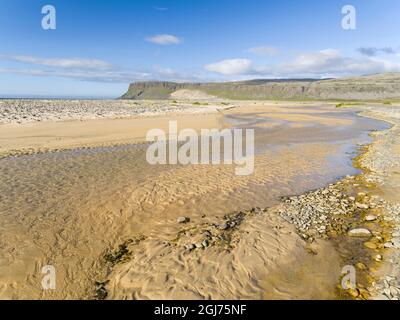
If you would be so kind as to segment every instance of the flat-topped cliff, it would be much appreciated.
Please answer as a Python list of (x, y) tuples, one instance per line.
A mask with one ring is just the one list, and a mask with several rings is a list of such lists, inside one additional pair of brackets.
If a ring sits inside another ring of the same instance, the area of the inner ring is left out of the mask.
[(120, 98), (125, 99), (172, 99), (171, 95), (180, 90), (193, 90), (197, 92), (202, 92), (207, 95), (227, 99), (256, 99), (278, 100), (289, 99), (330, 99), (367, 100), (396, 99), (400, 97), (400, 73), (386, 73), (366, 76), (319, 80), (313, 79), (260, 79), (245, 81), (234, 82), (192, 83), (181, 83), (156, 81), (142, 82), (137, 82), (130, 84), (128, 91)]

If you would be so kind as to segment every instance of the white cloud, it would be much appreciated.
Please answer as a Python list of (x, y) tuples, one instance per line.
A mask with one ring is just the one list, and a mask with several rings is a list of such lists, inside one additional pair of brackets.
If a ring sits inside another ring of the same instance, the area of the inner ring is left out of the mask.
[(327, 74), (335, 76), (348, 75), (356, 75), (378, 73), (394, 71), (400, 71), (400, 64), (391, 62), (386, 60), (366, 57), (360, 58), (348, 57), (342, 56), (338, 50), (328, 49), (313, 53), (299, 55), (293, 62), (287, 63), (281, 66), (284, 72), (288, 73), (292, 73), (316, 75), (320, 75)]
[(71, 59), (58, 58), (54, 58), (50, 59), (46, 58), (41, 58), (33, 56), (9, 56), (8, 59), (13, 61), (38, 65), (49, 67), (66, 68), (75, 69), (73, 68), (80, 69), (100, 69), (104, 70), (113, 68), (115, 67), (111, 64), (102, 60), (94, 59), (70, 58)]
[(206, 65), (205, 68), (209, 71), (217, 73), (224, 75), (233, 75), (248, 74), (252, 69), (252, 64), (251, 60), (245, 59), (229, 59)]
[(267, 56), (271, 56), (278, 55), (279, 53), (279, 49), (275, 47), (265, 46), (261, 46), (259, 47), (255, 47), (247, 49), (246, 52), (249, 52), (258, 55)]
[(297, 56), (294, 60), (274, 65), (255, 65), (250, 59), (231, 59), (209, 64), (205, 66), (206, 70), (219, 74), (227, 76), (255, 76), (278, 77), (332, 77), (352, 75), (358, 75), (387, 72), (400, 72), (400, 63), (392, 62), (387, 60), (368, 57), (364, 57), (358, 58), (342, 56), (338, 50), (331, 49), (327, 49), (312, 53), (304, 53)]
[(146, 38), (146, 41), (157, 44), (162, 45), (166, 45), (177, 44), (181, 43), (181, 39), (176, 36), (167, 34), (159, 34), (161, 35), (156, 35), (149, 37)]
[(339, 50), (330, 49), (326, 49), (318, 52), (312, 53), (306, 53), (298, 55), (293, 61), (285, 63), (281, 66), (282, 70), (287, 72), (291, 71), (295, 73), (314, 73), (323, 72), (321, 73), (337, 72), (344, 67), (346, 67), (346, 58), (341, 57)]

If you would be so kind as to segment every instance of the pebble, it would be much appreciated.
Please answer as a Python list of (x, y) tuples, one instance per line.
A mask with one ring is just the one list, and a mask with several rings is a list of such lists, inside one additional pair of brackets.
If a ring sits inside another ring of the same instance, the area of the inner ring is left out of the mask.
[(393, 246), (394, 245), (390, 242), (386, 242), (384, 245), (385, 248), (392, 248)]
[(208, 231), (205, 231), (203, 235), (206, 237), (211, 237), (212, 236), (211, 232), (207, 230)]
[(367, 215), (365, 218), (366, 221), (373, 221), (377, 219), (377, 216), (373, 215)]
[(366, 270), (367, 268), (367, 267), (364, 263), (358, 262), (356, 265), (357, 268), (361, 270)]
[(356, 207), (360, 209), (368, 209), (369, 207), (369, 205), (368, 204), (364, 204), (357, 202), (356, 203)]
[(348, 293), (351, 297), (356, 298), (360, 295), (360, 293), (358, 289), (351, 289), (347, 290)]
[(177, 222), (180, 223), (186, 223), (190, 221), (190, 218), (186, 217), (181, 216), (183, 217), (178, 217)]
[(219, 227), (221, 230), (227, 230), (229, 227), (230, 226), (226, 223), (221, 224)]
[(352, 237), (368, 237), (372, 235), (370, 231), (368, 229), (362, 228), (356, 228), (358, 229), (353, 229), (348, 232), (348, 235)]
[(192, 250), (196, 247), (195, 246), (194, 244), (189, 244), (185, 245), (185, 248), (188, 250)]
[(364, 246), (370, 249), (374, 249), (373, 250), (377, 249), (377, 244), (376, 244), (372, 242), (366, 242), (365, 241)]

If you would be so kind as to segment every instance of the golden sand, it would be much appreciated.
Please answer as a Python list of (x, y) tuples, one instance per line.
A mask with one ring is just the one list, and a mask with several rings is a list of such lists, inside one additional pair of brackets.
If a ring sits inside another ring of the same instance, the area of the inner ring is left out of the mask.
[[(34, 158), (3, 159), (0, 168), (4, 174), (0, 184), (0, 190), (7, 197), (0, 207), (0, 298), (15, 298), (74, 299), (95, 297), (96, 282), (107, 281), (108, 298), (148, 299), (159, 298), (202, 299), (269, 298), (334, 298), (340, 260), (329, 243), (319, 243), (313, 250), (319, 254), (310, 256), (307, 245), (297, 234), (292, 226), (275, 214), (249, 217), (235, 233), (236, 244), (228, 250), (223, 247), (213, 247), (188, 254), (182, 245), (176, 245), (177, 234), (188, 232), (188, 237), (201, 227), (222, 222), (224, 214), (237, 210), (272, 206), (281, 196), (295, 194), (320, 186), (345, 169), (338, 164), (333, 175), (329, 158), (340, 152), (340, 145), (315, 140), (304, 125), (312, 118), (321, 135), (332, 140), (331, 131), (339, 125), (352, 126), (346, 117), (341, 120), (336, 110), (330, 109), (336, 118), (326, 120), (323, 116), (305, 115), (302, 122), (301, 114), (319, 112), (312, 108), (300, 107), (295, 118), (287, 116), (287, 108), (274, 105), (276, 117), (267, 117), (273, 121), (287, 118), (287, 125), (277, 131), (261, 133), (259, 142), (269, 141), (268, 137), (279, 137), (274, 148), (266, 149), (256, 155), (254, 175), (243, 177), (234, 175), (234, 167), (227, 165), (153, 166), (146, 163), (143, 150), (108, 148), (79, 153), (74, 151), (51, 155), (28, 156)], [(182, 115), (178, 117), (116, 120), (99, 120), (0, 127), (2, 153), (12, 150), (65, 149), (85, 146), (108, 145), (142, 141), (148, 128), (167, 128), (167, 119), (177, 119), (180, 128), (220, 128), (230, 125), (225, 120), (227, 115), (253, 112), (272, 113), (271, 104), (259, 105), (254, 110), (246, 103), (243, 109), (238, 108), (225, 111), (225, 115)], [(130, 247), (130, 257), (112, 268), (104, 262), (104, 254), (118, 249), (118, 245), (130, 239), (141, 239)], [(41, 287), (41, 267), (47, 264), (54, 265), (57, 271), (57, 290), (45, 292)], [(178, 216), (190, 217), (189, 224), (177, 224)], [(20, 165), (25, 163), (33, 168), (24, 173)], [(296, 136), (306, 140), (294, 144)]]

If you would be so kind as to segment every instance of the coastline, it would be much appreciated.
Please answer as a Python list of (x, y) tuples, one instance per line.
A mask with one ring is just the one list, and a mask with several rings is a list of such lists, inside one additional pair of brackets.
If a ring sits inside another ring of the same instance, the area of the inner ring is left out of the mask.
[[(299, 147), (304, 156), (314, 160), (313, 164), (300, 161), (295, 152), (291, 156), (289, 150), (275, 156), (277, 162), (268, 162), (272, 154), (260, 158), (262, 166), (266, 168), (278, 168), (271, 177), (269, 170), (258, 173), (257, 183), (245, 180), (232, 182), (232, 176), (222, 168), (217, 171), (213, 168), (184, 169), (164, 174), (159, 183), (143, 188), (125, 190), (128, 206), (124, 205), (123, 221), (140, 221), (141, 227), (129, 226), (123, 233), (125, 240), (117, 236), (111, 238), (108, 244), (99, 246), (99, 252), (108, 249), (91, 262), (96, 281), (87, 282), (85, 298), (105, 298), (105, 292), (108, 298), (151, 298), (156, 287), (167, 288), (170, 278), (163, 278), (163, 266), (159, 264), (159, 254), (167, 258), (166, 271), (185, 263), (195, 275), (219, 274), (217, 270), (202, 270), (202, 265), (219, 262), (226, 266), (224, 274), (229, 276), (233, 263), (238, 282), (225, 278), (215, 279), (216, 283), (204, 281), (204, 288), (209, 288), (211, 298), (242, 297), (263, 299), (304, 297), (313, 298), (369, 298), (368, 285), (372, 283), (368, 277), (369, 268), (375, 268), (364, 257), (365, 249), (362, 241), (344, 248), (337, 248), (347, 231), (355, 226), (356, 216), (364, 218), (367, 214), (365, 209), (357, 208), (356, 201), (364, 202), (366, 195), (356, 195), (364, 185), (361, 176), (351, 177), (319, 189), (310, 188), (304, 185), (304, 190), (315, 190), (290, 197), (290, 187), (283, 185), (288, 195), (283, 202), (267, 199), (268, 206), (260, 205), (262, 209), (252, 208), (252, 199), (248, 197), (249, 193), (237, 193), (244, 187), (255, 191), (266, 182), (275, 186), (273, 175), (287, 181), (295, 173), (287, 172), (288, 168), (310, 172), (318, 170), (317, 163), (336, 150), (327, 145), (326, 149), (312, 145)], [(280, 214), (281, 208), (285, 213), (291, 210), (302, 213), (300, 203), (305, 202), (315, 209), (321, 206), (321, 198), (326, 211), (334, 205), (329, 198), (337, 195), (350, 202), (349, 209), (353, 210), (347, 221), (342, 221), (346, 214), (339, 215), (339, 222), (334, 215), (323, 218), (316, 209), (313, 219), (306, 217), (302, 218), (315, 241), (310, 241), (310, 236), (303, 237), (299, 230), (299, 225), (287, 222), (290, 217)], [(349, 261), (354, 264), (364, 265), (368, 268), (360, 270), (361, 276), (360, 286), (353, 292), (341, 292), (336, 290), (338, 275), (348, 253), (356, 247), (360, 261)], [(170, 202), (172, 198), (168, 192), (159, 200), (145, 190), (161, 190), (167, 186), (179, 186), (183, 181), (189, 198), (177, 196), (177, 206)], [(223, 203), (208, 217), (206, 202), (214, 198), (208, 194), (219, 192), (220, 185), (224, 188), (222, 199), (239, 198), (228, 206)], [(331, 276), (326, 279), (322, 286), (316, 286), (308, 293), (297, 291), (289, 284), (295, 280), (313, 284), (312, 274), (322, 280), (331, 270)], [(293, 279), (288, 279), (275, 266), (286, 266), (287, 271), (292, 270), (294, 256), (308, 266), (308, 275), (301, 271)], [(145, 272), (136, 280), (147, 279), (148, 283), (142, 283), (149, 292), (140, 294), (127, 285), (126, 281), (134, 283), (140, 272)], [(267, 273), (255, 264), (241, 266), (242, 259), (249, 254), (260, 258), (258, 262), (267, 266)], [(197, 209), (190, 213), (191, 221), (187, 224), (176, 224), (176, 218), (181, 214), (188, 214), (196, 202)], [(150, 210), (155, 217), (125, 215), (125, 212), (141, 210), (146, 202), (145, 211)], [(210, 179), (198, 182), (201, 186), (196, 191), (193, 178), (188, 180), (193, 174)], [(326, 266), (324, 273), (311, 267), (325, 262), (336, 262)], [(338, 119), (330, 118), (328, 123), (322, 114), (320, 120), (331, 126), (337, 125)], [(148, 258), (150, 270), (135, 268)], [(95, 209), (93, 214), (96, 219), (110, 218)], [(158, 295), (159, 298), (182, 297), (178, 290), (171, 296)], [(234, 291), (218, 291), (222, 282)], [(131, 203), (133, 199), (138, 199), (147, 193), (145, 202)], [(328, 240), (332, 231), (336, 232), (336, 242)], [(208, 298), (199, 291), (192, 298)], [(266, 289), (276, 293), (271, 296), (261, 294)], [(230, 211), (239, 205), (250, 209)], [(109, 260), (106, 266), (102, 259), (108, 254)], [(168, 262), (168, 257), (177, 263), (174, 267)], [(283, 294), (285, 287), (292, 293), (288, 296)], [(281, 165), (282, 159), (289, 161), (286, 167)], [(165, 217), (165, 210), (161, 207), (168, 207), (169, 216)], [(326, 287), (332, 287), (332, 292), (325, 293)], [(110, 262), (112, 269), (104, 273)], [(99, 238), (107, 234), (105, 225), (104, 235), (99, 232)], [(124, 273), (131, 276), (122, 281)], [(255, 284), (249, 287), (245, 285), (248, 281)], [(304, 126), (310, 121), (305, 116)], [(327, 169), (322, 166), (318, 169), (322, 172)], [(189, 200), (194, 200), (193, 204), (185, 204)], [(357, 201), (349, 200), (353, 195)], [(321, 110), (309, 110), (316, 113)], [(344, 190), (348, 187), (356, 190)], [(202, 244), (207, 239), (207, 246)], [(119, 233), (114, 229), (113, 234)]]
[[(146, 142), (145, 133), (148, 129), (157, 128), (165, 130), (168, 126), (167, 121), (173, 119), (182, 122), (184, 126), (197, 130), (201, 129), (222, 128), (221, 120), (223, 115), (240, 113), (243, 106), (249, 107), (257, 112), (257, 108), (304, 105), (319, 105), (319, 102), (276, 102), (244, 101), (210, 102), (176, 101), (89, 101), (83, 100), (82, 103), (89, 102), (94, 105), (83, 113), (77, 105), (82, 100), (60, 100), (63, 104), (63, 108), (53, 108), (53, 102), (59, 103), (59, 100), (37, 100), (37, 104), (45, 103), (49, 105), (43, 116), (37, 117), (42, 112), (28, 111), (35, 116), (27, 116), (21, 111), (13, 111), (3, 112), (9, 117), (0, 121), (0, 159), (2, 158), (78, 149), (84, 149), (100, 147), (121, 146)], [(112, 102), (118, 106), (123, 103), (122, 109), (117, 111), (108, 110), (107, 102)], [(28, 105), (32, 100), (27, 99), (22, 101)], [(151, 112), (147, 112), (146, 107), (150, 104)], [(10, 100), (6, 99), (1, 102), (5, 104)], [(13, 102), (16, 104), (20, 99)], [(68, 113), (64, 116), (64, 112)]]
[(371, 268), (372, 277), (369, 288), (372, 299), (383, 300), (396, 300), (400, 299), (400, 286), (399, 279), (400, 273), (399, 266), (400, 260), (398, 252), (400, 248), (400, 198), (396, 192), (400, 184), (400, 180), (398, 174), (400, 166), (399, 149), (400, 114), (396, 107), (386, 107), (378, 106), (374, 108), (368, 108), (362, 112), (363, 116), (371, 117), (385, 121), (393, 125), (390, 129), (382, 132), (378, 131), (373, 133), (374, 139), (373, 143), (369, 145), (363, 157), (358, 158), (358, 164), (365, 172), (365, 179), (366, 183), (371, 184), (376, 188), (376, 192), (380, 194), (384, 204), (382, 214), (382, 218), (379, 222), (384, 231), (381, 238), (376, 241), (377, 246), (375, 254), (381, 253), (381, 259), (375, 259), (376, 265)]

